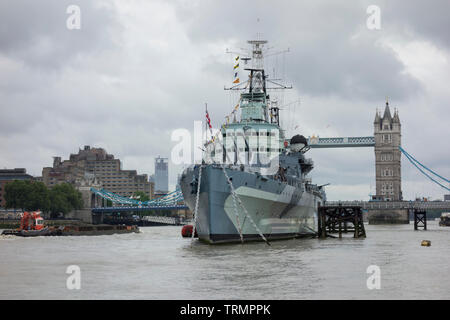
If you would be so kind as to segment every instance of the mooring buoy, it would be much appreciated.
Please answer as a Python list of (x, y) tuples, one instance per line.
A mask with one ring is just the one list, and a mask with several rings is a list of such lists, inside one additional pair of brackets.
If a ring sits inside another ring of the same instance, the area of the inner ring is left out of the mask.
[(431, 246), (431, 241), (429, 240), (422, 240), (421, 245), (422, 246)]

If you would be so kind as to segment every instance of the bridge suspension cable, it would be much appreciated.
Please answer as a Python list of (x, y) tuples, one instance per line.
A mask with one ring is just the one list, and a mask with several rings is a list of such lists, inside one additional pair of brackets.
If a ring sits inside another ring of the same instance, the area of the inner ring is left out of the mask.
[(436, 173), (421, 163), (404, 150), (403, 148), (399, 146), (399, 149), (405, 156), (418, 170), (432, 181), (448, 191), (450, 191), (450, 188), (447, 187), (442, 184), (429, 175), (423, 170), (417, 165), (419, 165), (436, 176), (440, 178), (448, 183), (450, 183), (449, 179), (447, 179)]
[(450, 183), (450, 180), (443, 177), (427, 167), (420, 163), (420, 162), (407, 152), (401, 147), (399, 147), (400, 151), (406, 155), (410, 158), (416, 162), (422, 167), (428, 171), (432, 173), (448, 183)]

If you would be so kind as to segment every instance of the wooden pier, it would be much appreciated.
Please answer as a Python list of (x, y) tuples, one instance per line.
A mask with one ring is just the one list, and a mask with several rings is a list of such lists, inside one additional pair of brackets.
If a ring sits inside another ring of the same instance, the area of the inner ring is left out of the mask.
[(319, 206), (319, 215), (318, 228), (319, 238), (323, 239), (337, 233), (341, 239), (343, 234), (353, 232), (353, 238), (365, 238), (366, 234), (363, 222), (362, 210), (362, 206), (349, 206), (335, 205), (333, 206)]

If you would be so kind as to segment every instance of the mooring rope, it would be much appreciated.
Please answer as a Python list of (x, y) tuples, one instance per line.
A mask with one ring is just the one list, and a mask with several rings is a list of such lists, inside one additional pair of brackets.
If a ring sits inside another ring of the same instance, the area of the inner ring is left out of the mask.
[[(270, 246), (270, 244), (266, 237), (264, 235), (254, 221), (243, 204), (238, 194), (235, 192), (234, 187), (226, 171), (224, 166), (222, 164), (222, 169), (229, 185), (231, 190), (232, 196), (236, 197), (236, 198), (243, 210), (245, 215), (249, 220), (258, 233), (261, 238), (266, 242), (266, 244)], [(239, 231), (241, 235), (241, 241), (242, 239), (242, 232), (240, 228)]]
[(191, 243), (192, 244), (195, 234), (197, 219), (198, 214), (198, 210), (200, 191), (201, 182), (202, 172), (202, 165), (200, 165), (199, 170), (198, 185), (197, 187), (196, 200), (194, 212), (194, 220), (192, 232)]

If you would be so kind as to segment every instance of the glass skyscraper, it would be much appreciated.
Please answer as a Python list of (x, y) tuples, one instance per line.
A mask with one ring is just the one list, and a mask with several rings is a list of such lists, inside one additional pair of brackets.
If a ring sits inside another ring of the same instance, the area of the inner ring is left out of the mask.
[(168, 191), (168, 158), (163, 158), (158, 156), (155, 160), (155, 173), (154, 177), (155, 187), (155, 192), (158, 193), (167, 193)]

